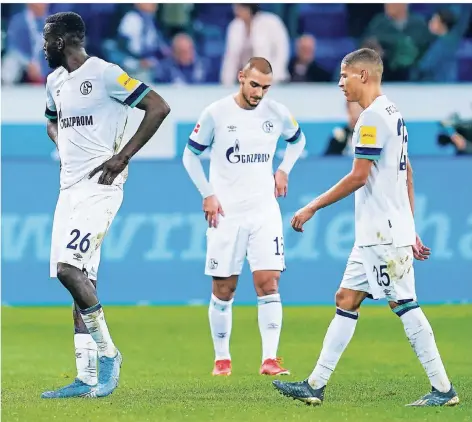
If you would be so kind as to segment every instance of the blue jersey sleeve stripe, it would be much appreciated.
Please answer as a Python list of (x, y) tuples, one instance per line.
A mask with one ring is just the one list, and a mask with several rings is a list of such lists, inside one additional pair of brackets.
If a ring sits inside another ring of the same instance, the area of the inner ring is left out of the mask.
[(362, 147), (356, 146), (355, 149), (355, 154), (366, 155), (380, 155), (382, 150), (382, 148), (374, 147)]
[(380, 159), (380, 155), (371, 155), (357, 154), (356, 152), (355, 157), (355, 158), (359, 158), (366, 159), (374, 161), (376, 161)]
[(200, 155), (203, 152), (193, 147), (193, 146), (189, 144), (188, 143), (187, 148), (191, 151), (196, 155)]
[(136, 104), (140, 103), (139, 102), (150, 89), (146, 84), (142, 83), (141, 84), (141, 85), (127, 97), (124, 101), (124, 103), (133, 108)]
[(301, 129), (299, 126), (296, 132), (291, 138), (287, 139), (286, 138), (286, 142), (291, 143), (296, 143), (300, 138), (301, 133)]
[(202, 145), (196, 142), (189, 138), (188, 145), (197, 150), (201, 152), (205, 151), (205, 149), (209, 146), (203, 145)]
[(53, 120), (57, 119), (57, 111), (53, 111), (47, 107), (46, 106), (45, 115), (48, 119)]

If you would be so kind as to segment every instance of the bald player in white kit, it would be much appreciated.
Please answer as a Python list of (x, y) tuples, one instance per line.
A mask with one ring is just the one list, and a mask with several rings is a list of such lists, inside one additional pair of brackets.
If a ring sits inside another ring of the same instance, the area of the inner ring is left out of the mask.
[[(54, 216), (51, 247), (50, 276), (58, 278), (74, 299), (74, 315), (77, 376), (72, 383), (57, 390), (44, 392), (42, 398), (101, 397), (111, 394), (118, 385), (122, 358), (111, 337), (95, 287), (102, 242), (123, 201), (123, 186), (127, 177), (127, 167), (130, 160), (152, 137), (170, 111), (166, 102), (145, 84), (129, 76), (118, 66), (95, 57), (88, 56), (84, 48), (85, 24), (78, 14), (66, 12), (49, 16), (44, 27), (44, 51), (50, 67), (55, 69), (46, 80), (46, 101), (47, 133), (57, 146), (61, 163), (60, 192)], [(129, 111), (134, 106), (146, 112), (136, 133), (127, 141), (123, 139)]]
[[(215, 354), (214, 375), (230, 375), (232, 370), (229, 346), (232, 323), (232, 303), (238, 280), (246, 255), (250, 266), (258, 299), (258, 319), (262, 342), (262, 362), (259, 372), (265, 375), (278, 375), (289, 374), (288, 370), (282, 367), (277, 352), (282, 323), (282, 307), (278, 287), (280, 273), (285, 269), (282, 218), (276, 197), (286, 196), (289, 173), (302, 153), (306, 142), (301, 129), (286, 107), (275, 101), (264, 97), (272, 82), (272, 69), (267, 59), (254, 57), (239, 74), (240, 91), (215, 102), (203, 111), (185, 149), (183, 160), (189, 175), (203, 197), (203, 209), (209, 225), (207, 233), (207, 252), (205, 274), (213, 278), (212, 294), (209, 309), (209, 319)], [(272, 166), (277, 143), (280, 136), (288, 143), (283, 161), (274, 175)], [(198, 155), (210, 147), (210, 182), (206, 177)]]
[(375, 299), (386, 298), (392, 310), (402, 321), (406, 335), (430, 380), (432, 391), (409, 405), (414, 406), (452, 406), (459, 403), (459, 399), (447, 375), (436, 345), (432, 329), (416, 299), (413, 259), (424, 260), (429, 257), (430, 251), (416, 234), (413, 216), (414, 206), (414, 196), (412, 170), (408, 157), (408, 135), (404, 119), (395, 105), (381, 91), (383, 64), (379, 55), (371, 49), (361, 49), (348, 54), (342, 61), (339, 85), (349, 102), (357, 102), (364, 109), (354, 129), (353, 141), (355, 157), (352, 171), (328, 191), (322, 194), (296, 213), (292, 220), (292, 226), (296, 231), (303, 232), (303, 226), (317, 211), (338, 201), (355, 192), (355, 244), (349, 257), (341, 285), (336, 294), (336, 314), (325, 337), (321, 353), (315, 368), (309, 378), (302, 382), (284, 382), (274, 381), (274, 385), (282, 394), (309, 404), (318, 405), (322, 403), (326, 385), (342, 354), (353, 336), (357, 322), (361, 303), (368, 297)]

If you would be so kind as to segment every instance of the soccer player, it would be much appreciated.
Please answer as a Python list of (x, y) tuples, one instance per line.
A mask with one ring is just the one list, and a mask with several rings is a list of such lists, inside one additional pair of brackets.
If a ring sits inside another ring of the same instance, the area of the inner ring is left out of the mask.
[[(56, 70), (47, 77), (46, 90), (47, 98), (46, 102), (47, 132), (58, 148), (61, 163), (60, 192), (54, 216), (51, 251), (50, 276), (58, 278), (74, 299), (74, 316), (77, 377), (73, 383), (57, 390), (43, 393), (42, 398), (99, 397), (110, 395), (118, 384), (122, 357), (111, 338), (95, 288), (102, 241), (122, 203), (124, 182), (127, 176), (127, 167), (130, 160), (154, 134), (170, 111), (166, 102), (146, 85), (128, 76), (120, 67), (97, 58), (88, 56), (84, 48), (85, 26), (80, 15), (68, 12), (55, 14), (47, 18), (44, 30), (44, 51), (50, 67)], [(123, 146), (123, 139), (128, 109), (135, 107), (145, 110), (144, 117), (135, 135)]]
[[(258, 299), (258, 319), (262, 342), (262, 363), (259, 373), (267, 375), (289, 374), (277, 357), (277, 352), (282, 323), (282, 307), (278, 287), (280, 273), (285, 269), (282, 218), (276, 197), (287, 195), (288, 175), (303, 151), (306, 140), (300, 128), (285, 106), (273, 100), (264, 98), (272, 83), (272, 67), (265, 58), (253, 57), (239, 73), (239, 92), (214, 102), (203, 111), (191, 135), (183, 156), (184, 166), (203, 198), (203, 210), (209, 226), (207, 233), (207, 253), (205, 274), (213, 278), (211, 299), (209, 307), (209, 319), (215, 354), (214, 375), (231, 375), (231, 359), (229, 347), (232, 324), (232, 303), (238, 280), (246, 255), (250, 266)], [(273, 173), (273, 158), (280, 135), (287, 143), (285, 156), (277, 171)], [(206, 178), (199, 155), (210, 146), (210, 181)]]
[(424, 260), (429, 257), (430, 251), (415, 234), (412, 168), (408, 158), (408, 135), (404, 120), (399, 110), (381, 91), (382, 61), (378, 54), (370, 49), (360, 49), (345, 56), (342, 62), (339, 86), (349, 102), (358, 102), (363, 109), (354, 131), (355, 156), (351, 172), (335, 185), (296, 213), (292, 220), (292, 227), (299, 232), (303, 232), (303, 225), (320, 210), (342, 199), (355, 192), (355, 244), (349, 258), (341, 285), (336, 294), (336, 314), (327, 331), (320, 356), (313, 372), (306, 381), (289, 383), (274, 381), (274, 386), (285, 395), (316, 406), (322, 403), (326, 385), (342, 354), (353, 336), (359, 315), (359, 308), (366, 297), (387, 299), (392, 310), (401, 319), (407, 338), (423, 366), (432, 385), (432, 391), (410, 406), (451, 406), (459, 403), (459, 399), (445, 371), (430, 324), (416, 300), (413, 259)]

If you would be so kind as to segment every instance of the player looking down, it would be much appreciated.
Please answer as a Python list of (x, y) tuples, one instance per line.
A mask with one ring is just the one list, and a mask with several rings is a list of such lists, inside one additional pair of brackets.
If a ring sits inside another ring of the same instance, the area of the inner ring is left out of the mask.
[[(232, 307), (234, 295), (245, 257), (249, 263), (258, 299), (258, 320), (262, 341), (262, 363), (259, 373), (269, 375), (289, 374), (288, 370), (282, 368), (277, 353), (282, 323), (282, 308), (278, 285), (281, 271), (285, 269), (282, 219), (280, 209), (276, 198), (287, 195), (289, 173), (305, 148), (305, 138), (298, 124), (285, 106), (265, 96), (271, 85), (273, 76), (270, 63), (262, 57), (253, 57), (239, 73), (239, 92), (221, 99), (209, 105), (202, 113), (185, 149), (183, 160), (186, 169), (203, 198), (203, 210), (209, 226), (207, 233), (207, 250), (205, 274), (213, 278), (211, 299), (209, 309), (209, 319), (215, 354), (214, 375), (231, 375), (231, 357), (229, 347), (232, 324)], [(287, 142), (285, 156), (277, 171), (273, 174), (273, 159), (279, 136)], [(198, 155), (210, 147), (210, 173), (208, 182)]]
[(355, 244), (349, 257), (341, 285), (336, 294), (336, 314), (328, 329), (317, 364), (309, 378), (302, 382), (284, 382), (274, 381), (274, 386), (284, 395), (315, 405), (322, 404), (326, 385), (340, 358), (353, 336), (359, 315), (359, 309), (365, 298), (387, 298), (391, 309), (402, 321), (407, 338), (420, 361), (432, 385), (432, 391), (409, 405), (414, 406), (451, 406), (459, 403), (459, 399), (447, 375), (437, 348), (432, 329), (416, 298), (413, 258), (424, 260), (429, 257), (430, 251), (415, 233), (413, 214), (414, 208), (413, 172), (408, 157), (408, 134), (404, 120), (399, 110), (381, 91), (383, 64), (379, 55), (373, 50), (364, 48), (346, 55), (342, 61), (339, 85), (349, 102), (358, 102), (363, 110), (352, 133), (355, 156), (351, 172), (335, 185), (296, 213), (292, 220), (292, 226), (296, 231), (303, 232), (303, 226), (317, 211), (334, 203), (355, 192)]

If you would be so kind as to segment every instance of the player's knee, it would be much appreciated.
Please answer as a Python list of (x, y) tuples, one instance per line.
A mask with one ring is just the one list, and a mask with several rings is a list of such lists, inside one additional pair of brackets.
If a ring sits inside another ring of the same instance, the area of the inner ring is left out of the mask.
[(213, 280), (213, 295), (219, 299), (223, 301), (229, 301), (234, 297), (234, 293), (236, 289), (236, 284), (230, 279), (218, 278), (214, 277)]
[(339, 289), (336, 293), (335, 298), (335, 302), (337, 307), (344, 310), (348, 311), (357, 312), (360, 306), (360, 304), (357, 297), (344, 289)]
[(261, 273), (255, 276), (255, 285), (256, 291), (258, 296), (265, 296), (279, 293), (278, 292), (278, 288), (280, 276), (280, 273), (276, 272), (268, 272), (266, 273)]
[(68, 282), (73, 281), (74, 277), (74, 273), (76, 273), (77, 269), (77, 268), (65, 263), (58, 263), (57, 266), (57, 278), (62, 282)]

